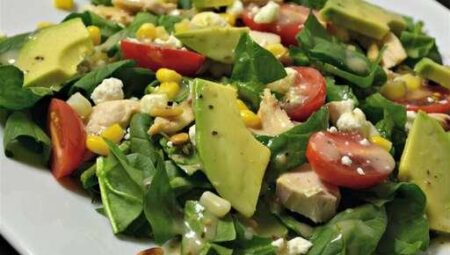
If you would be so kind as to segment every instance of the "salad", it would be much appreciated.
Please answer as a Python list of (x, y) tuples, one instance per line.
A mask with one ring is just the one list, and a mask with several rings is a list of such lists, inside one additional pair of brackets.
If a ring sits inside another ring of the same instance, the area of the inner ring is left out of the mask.
[[(431, 238), (450, 233), (450, 102), (450, 68), (444, 65), (434, 38), (425, 32), (424, 23), (361, 0), (242, 0), (94, 0), (81, 11), (71, 13), (59, 24), (39, 24), (37, 31), (0, 38), (0, 120), (4, 127), (3, 148), (6, 156), (35, 165), (48, 166), (56, 180), (73, 179), (91, 196), (99, 214), (109, 221), (114, 234), (148, 239), (149, 249), (138, 254), (275, 254), (418, 254), (428, 249)], [(73, 1), (55, 0), (57, 8), (73, 10)]]

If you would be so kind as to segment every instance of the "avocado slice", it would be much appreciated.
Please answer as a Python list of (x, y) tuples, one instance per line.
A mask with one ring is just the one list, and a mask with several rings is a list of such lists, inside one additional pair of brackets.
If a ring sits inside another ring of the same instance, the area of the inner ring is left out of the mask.
[(175, 35), (183, 44), (197, 52), (219, 62), (227, 64), (233, 63), (234, 51), (242, 34), (249, 32), (249, 29), (245, 27), (208, 27), (210, 28), (195, 29), (175, 34)]
[(398, 34), (406, 28), (406, 22), (402, 16), (384, 9), (380, 7), (361, 0), (328, 0), (320, 13), (325, 20), (330, 21), (339, 27), (340, 26), (377, 40), (381, 40), (391, 31)]
[(234, 0), (193, 0), (193, 4), (195, 8), (199, 9), (210, 8), (216, 8), (224, 6), (228, 6), (233, 4)]
[(444, 130), (438, 122), (423, 112), (419, 112), (409, 133), (399, 167), (399, 179), (402, 181), (408, 181), (416, 184), (425, 192), (427, 199), (427, 206), (426, 210), (431, 229), (443, 232), (450, 233), (450, 190), (448, 186), (450, 182), (450, 136)]
[(236, 210), (246, 217), (251, 217), (255, 211), (264, 174), (270, 159), (270, 150), (257, 141), (242, 121), (236, 102), (237, 98), (237, 91), (232, 87), (200, 79), (194, 79), (195, 100), (193, 105), (196, 122), (196, 141), (198, 154), (202, 163), (204, 172), (221, 197), (229, 201)]
[(415, 65), (414, 70), (416, 73), (425, 78), (433, 81), (448, 89), (450, 89), (450, 67), (441, 65), (428, 58), (424, 58)]
[(24, 86), (29, 87), (47, 87), (55, 90), (59, 89), (62, 83), (76, 74), (78, 65), (93, 48), (93, 43), (86, 28), (81, 19), (78, 18), (67, 21), (63, 23), (40, 30), (27, 41), (21, 50), (17, 62), (17, 66), (25, 73), (24, 80)]

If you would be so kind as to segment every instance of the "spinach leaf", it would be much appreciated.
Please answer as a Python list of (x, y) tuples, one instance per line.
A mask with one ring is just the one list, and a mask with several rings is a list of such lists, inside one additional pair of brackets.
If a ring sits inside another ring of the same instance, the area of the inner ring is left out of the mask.
[(142, 186), (136, 182), (136, 176), (130, 176), (128, 164), (123, 164), (123, 159), (116, 158), (120, 151), (114, 149), (114, 145), (110, 143), (109, 146), (116, 153), (110, 153), (107, 158), (100, 157), (97, 159), (96, 170), (101, 193), (101, 197), (105, 212), (110, 221), (115, 234), (125, 231), (130, 224), (140, 216), (143, 210), (144, 203), (143, 198), (144, 198)]
[(141, 98), (145, 94), (145, 90), (148, 84), (155, 80), (155, 76), (154, 72), (149, 69), (145, 68), (135, 67), (125, 67), (117, 69), (117, 71), (113, 73), (113, 77), (120, 79), (124, 85), (123, 89), (125, 98), (136, 97)]
[(112, 6), (112, 0), (91, 0), (91, 3), (95, 5), (101, 5), (108, 6)]
[(51, 142), (48, 136), (23, 112), (14, 112), (8, 117), (4, 131), (3, 144), (6, 157), (13, 157), (24, 162), (46, 164), (50, 155)]
[(78, 13), (72, 13), (67, 16), (63, 21), (63, 22), (68, 20), (77, 18), (81, 18), (85, 26), (89, 26), (94, 25), (100, 28), (102, 37), (102, 39), (105, 39), (116, 33), (121, 30), (122, 30), (122, 27), (116, 23), (112, 21), (107, 20), (90, 11), (84, 11), (86, 12)]
[(362, 106), (362, 109), (365, 113), (367, 117), (372, 123), (376, 123), (376, 127), (383, 137), (389, 139), (393, 142), (395, 150), (395, 155), (400, 156), (403, 150), (407, 135), (405, 131), (406, 117), (406, 108), (399, 104), (393, 102), (385, 98), (379, 93), (376, 93), (366, 98)]
[(23, 33), (25, 34), (21, 34), (11, 37), (9, 37), (1, 41), (0, 42), (0, 64), (5, 65), (12, 64), (8, 61), (13, 60), (14, 60), (18, 57), (19, 51), (23, 46), (28, 39), (30, 35), (30, 33)]
[(83, 172), (80, 177), (80, 181), (82, 185), (83, 189), (85, 189), (92, 197), (96, 196), (98, 191), (96, 189), (98, 185), (98, 179), (96, 175), (96, 171), (97, 167), (95, 163), (93, 165), (84, 171)]
[(182, 20), (182, 18), (178, 16), (161, 15), (158, 19), (158, 22), (157, 22), (159, 26), (163, 26), (166, 30), (166, 31), (170, 33), (174, 32), (174, 25)]
[(384, 207), (379, 207), (368, 204), (358, 207), (345, 210), (337, 215), (325, 225), (319, 227), (314, 230), (311, 240), (313, 246), (307, 254), (311, 255), (322, 254), (320, 255), (349, 254), (373, 254), (387, 226), (387, 216)]
[(100, 84), (103, 80), (107, 78), (112, 77), (115, 72), (122, 68), (134, 67), (135, 64), (134, 61), (128, 60), (123, 60), (105, 66), (98, 69), (92, 71), (84, 76), (73, 84), (73, 85), (70, 89), (69, 94), (73, 94), (79, 91), (83, 92), (86, 95), (90, 96), (96, 86)]
[(276, 247), (271, 244), (273, 240), (269, 237), (263, 237), (249, 233), (245, 226), (236, 218), (234, 220), (236, 232), (237, 236), (235, 242), (233, 242), (233, 247), (235, 254), (244, 255), (276, 255)]
[(296, 126), (285, 132), (275, 137), (263, 136), (259, 136), (256, 138), (271, 150), (271, 158), (269, 166), (273, 171), (271, 171), (274, 175), (296, 167), (306, 162), (305, 151), (306, 153), (306, 148), (309, 138), (313, 132), (324, 130), (328, 128), (328, 109), (322, 108), (316, 112), (305, 122)]
[(140, 154), (150, 159), (153, 164), (155, 163), (160, 155), (159, 150), (153, 142), (147, 132), (153, 121), (151, 117), (146, 114), (138, 113), (134, 114), (130, 122), (130, 132), (131, 152)]
[(243, 34), (240, 39), (235, 51), (235, 63), (232, 72), (231, 79), (238, 90), (241, 97), (251, 102), (253, 107), (257, 108), (260, 101), (260, 96), (266, 84), (281, 79), (287, 75), (282, 64), (268, 51), (252, 40), (248, 34)]
[(6, 66), (0, 66), (0, 107), (11, 110), (20, 110), (28, 108), (34, 105), (40, 98), (40, 97), (36, 95), (30, 90), (26, 88), (22, 87), (23, 83), (23, 74), (21, 70), (14, 66), (8, 65)]
[(424, 32), (424, 23), (421, 21), (414, 22), (412, 18), (408, 17), (404, 17), (407, 22), (407, 29), (400, 34), (400, 40), (408, 56), (408, 60), (406, 61), (410, 66), (414, 66), (421, 58), (427, 57), (433, 60), (438, 63), (442, 63), (442, 58), (437, 47), (434, 37), (431, 37)]
[(381, 58), (381, 54), (375, 63), (370, 62), (368, 58), (361, 52), (342, 43), (331, 37), (318, 21), (314, 15), (310, 14), (302, 30), (297, 36), (302, 54), (300, 55), (302, 58), (307, 57), (311, 63), (322, 71), (339, 77), (347, 81), (353, 85), (363, 88), (367, 88), (371, 86), (383, 84), (386, 80), (386, 74), (378, 64)]
[(212, 190), (213, 188), (211, 184), (206, 177), (202, 172), (197, 172), (192, 175), (188, 175), (182, 170), (172, 161), (168, 160), (169, 161), (165, 161), (165, 165), (168, 176), (170, 181), (170, 185), (176, 194), (178, 196), (186, 193), (195, 189), (204, 190)]
[(160, 139), (160, 144), (164, 151), (171, 160), (179, 167), (189, 175), (193, 174), (197, 171), (201, 169), (201, 163), (199, 158), (194, 148), (191, 143), (186, 144), (182, 146), (168, 146), (168, 139), (164, 137)]
[(327, 0), (289, 0), (286, 2), (292, 2), (301, 5), (311, 8), (316, 9), (320, 9), (326, 4)]
[(178, 3), (178, 7), (182, 9), (191, 9), (192, 7), (192, 1), (190, 0), (179, 0)]
[(377, 254), (387, 254), (410, 255), (416, 254), (421, 251), (425, 251), (429, 245), (430, 238), (428, 222), (425, 216), (426, 196), (416, 184), (410, 183), (396, 183), (388, 182), (371, 189), (364, 196), (366, 200), (378, 206), (385, 206), (388, 219), (388, 224), (385, 232), (377, 247)]
[[(174, 191), (171, 188), (169, 180), (162, 157), (158, 155), (154, 163), (156, 172), (151, 180), (150, 184), (145, 186), (144, 199), (144, 213), (152, 228), (155, 241), (158, 244), (162, 244), (177, 235), (183, 233), (183, 213), (176, 199)], [(151, 177), (144, 171), (146, 179)]]
[(326, 79), (326, 84), (327, 94), (326, 92), (327, 98), (327, 102), (336, 101), (342, 101), (350, 99), (356, 104), (354, 105), (358, 105), (358, 100), (356, 96), (354, 94), (352, 88), (346, 85), (336, 85), (334, 80), (332, 78), (328, 77)]
[(236, 238), (236, 234), (233, 221), (230, 215), (220, 219), (207, 211), (206, 208), (196, 201), (187, 201), (185, 205), (184, 216), (186, 227), (185, 233), (182, 240), (182, 254), (207, 254), (207, 250), (211, 248), (207, 243), (213, 243), (231, 241)]

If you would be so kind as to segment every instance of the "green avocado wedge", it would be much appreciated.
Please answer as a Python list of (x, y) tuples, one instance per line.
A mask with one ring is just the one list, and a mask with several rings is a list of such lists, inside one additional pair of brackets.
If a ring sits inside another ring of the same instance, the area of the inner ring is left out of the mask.
[(63, 82), (74, 76), (77, 72), (77, 67), (84, 58), (93, 48), (93, 43), (86, 28), (81, 19), (78, 18), (67, 21), (63, 23), (40, 30), (29, 38), (21, 50), (17, 62), (17, 66), (25, 73), (24, 82), (24, 87), (44, 87), (58, 90)]
[(223, 85), (200, 79), (194, 79), (194, 86), (195, 95), (194, 102), (194, 112), (196, 120), (196, 133), (195, 137), (198, 153), (203, 166), (203, 170), (211, 183), (220, 195), (231, 203), (232, 207), (246, 217), (251, 217), (255, 211), (261, 187), (264, 174), (270, 159), (270, 150), (256, 140), (244, 124), (241, 118), (236, 104), (237, 92), (233, 87)]
[(442, 232), (450, 233), (450, 191), (449, 187), (450, 179), (450, 135), (444, 131), (438, 122), (423, 112), (419, 112), (409, 133), (400, 163), (398, 176), (401, 181), (406, 181), (415, 183), (423, 190), (426, 195), (427, 199), (426, 211), (431, 229)]
[(427, 79), (431, 80), (448, 89), (450, 89), (450, 67), (448, 66), (441, 65), (428, 58), (424, 58), (419, 62), (415, 65), (414, 70), (417, 73), (421, 76)]

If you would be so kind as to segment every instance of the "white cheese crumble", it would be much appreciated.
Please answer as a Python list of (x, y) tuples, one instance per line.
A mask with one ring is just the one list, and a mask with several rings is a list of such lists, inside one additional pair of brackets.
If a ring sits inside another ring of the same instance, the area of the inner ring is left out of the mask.
[(189, 129), (189, 131), (188, 132), (190, 141), (193, 146), (196, 146), (195, 136), (196, 132), (196, 128), (195, 125), (192, 125)]
[(287, 255), (297, 255), (306, 254), (311, 247), (312, 247), (312, 243), (305, 239), (300, 237), (296, 237), (287, 242)]
[(341, 159), (341, 164), (343, 165), (350, 166), (353, 162), (349, 156), (344, 155)]
[(226, 10), (227, 13), (233, 15), (237, 17), (241, 15), (242, 14), (244, 10), (244, 6), (241, 0), (235, 0), (232, 5), (228, 6)]
[(109, 79), (104, 79), (101, 84), (100, 84), (96, 87), (91, 95), (91, 98), (94, 102), (97, 105), (104, 102), (124, 99), (123, 84), (121, 80), (114, 78), (107, 78)]
[(405, 124), (405, 131), (409, 132), (408, 131), (412, 128), (413, 123), (417, 116), (417, 113), (413, 111), (407, 111), (407, 120)]
[(229, 26), (228, 22), (218, 14), (213, 12), (203, 12), (196, 14), (192, 19), (190, 23), (193, 28), (199, 28), (218, 27), (225, 27)]
[(168, 102), (168, 99), (166, 94), (149, 94), (147, 95), (146, 95), (140, 100), (141, 112), (148, 114), (149, 114), (151, 110), (155, 107), (163, 107), (167, 106)]
[(170, 35), (167, 40), (163, 40), (159, 38), (155, 39), (154, 42), (155, 43), (166, 46), (177, 48), (182, 48), (183, 46), (180, 40), (178, 40), (175, 36), (171, 35)]
[(369, 146), (370, 144), (369, 140), (365, 138), (359, 142), (361, 145), (365, 146)]
[(275, 241), (271, 242), (271, 245), (277, 248), (278, 251), (282, 250), (284, 248), (285, 244), (285, 242), (284, 238), (281, 238), (277, 239)]
[(364, 170), (360, 167), (359, 166), (356, 170), (359, 175), (365, 175), (365, 174)]
[(328, 128), (328, 131), (332, 133), (336, 133), (338, 131), (336, 127), (334, 126), (330, 126), (332, 127)]
[(367, 121), (365, 116), (361, 109), (357, 108), (350, 112), (346, 112), (341, 115), (337, 121), (336, 125), (339, 130), (344, 131), (355, 131), (362, 130), (364, 127)]
[(272, 23), (272, 22), (276, 21), (279, 15), (280, 5), (272, 1), (271, 1), (266, 4), (266, 5), (259, 9), (254, 17), (254, 22), (260, 24)]

